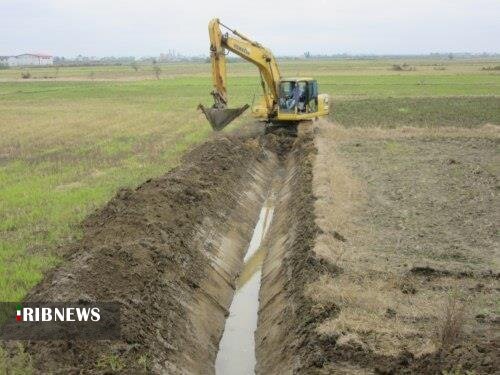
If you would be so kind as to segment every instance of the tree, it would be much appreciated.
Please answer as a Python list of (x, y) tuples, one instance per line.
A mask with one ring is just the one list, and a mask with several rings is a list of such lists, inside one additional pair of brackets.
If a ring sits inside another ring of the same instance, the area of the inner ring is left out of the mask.
[(161, 79), (160, 78), (161, 73), (161, 69), (160, 66), (155, 63), (153, 65), (153, 72), (157, 80)]
[(139, 70), (139, 67), (136, 61), (133, 61), (131, 64), (132, 69), (136, 72)]

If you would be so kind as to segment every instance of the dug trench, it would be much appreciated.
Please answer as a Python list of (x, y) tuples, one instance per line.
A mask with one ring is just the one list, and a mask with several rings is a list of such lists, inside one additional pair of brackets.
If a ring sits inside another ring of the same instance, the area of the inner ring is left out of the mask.
[[(368, 216), (359, 213), (354, 203), (365, 204), (351, 175), (357, 169), (337, 155), (344, 128), (322, 124), (301, 126), (296, 137), (283, 134), (242, 133), (217, 136), (189, 152), (179, 166), (160, 178), (149, 180), (135, 189), (123, 189), (102, 209), (89, 216), (83, 224), (84, 238), (64, 250), (67, 255), (62, 265), (48, 274), (27, 296), (25, 301), (117, 301), (121, 307), (121, 341), (63, 341), (23, 343), (36, 373), (114, 373), (213, 374), (217, 369), (219, 349), (241, 278), (246, 278), (245, 256), (259, 223), (263, 207), (272, 195), (273, 207), (272, 219), (260, 244), (262, 261), (259, 293), (254, 347), (247, 349), (257, 374), (404, 373), (440, 373), (454, 368), (459, 358), (465, 368), (486, 374), (496, 367), (492, 360), (497, 347), (480, 336), (446, 350), (416, 350), (410, 344), (423, 348), (436, 319), (431, 313), (412, 314), (427, 298), (425, 293), (405, 294), (390, 272), (401, 272), (401, 280), (416, 282), (404, 267), (395, 268), (388, 262), (391, 257), (399, 262), (397, 254), (382, 257), (383, 249), (356, 244), (374, 233), (363, 231), (356, 235), (363, 223), (349, 227), (350, 217), (379, 218), (380, 207)], [(354, 302), (381, 310), (360, 313), (351, 307)], [(380, 350), (386, 334), (395, 350)], [(8, 351), (13, 360), (20, 349), (13, 344)], [(371, 164), (367, 171), (390, 170)], [(488, 283), (496, 284), (498, 277), (487, 274)], [(429, 292), (437, 286), (444, 290), (444, 285), (429, 282)], [(396, 176), (391, 169), (390, 173), (388, 192)], [(401, 303), (391, 305), (385, 306), (390, 297)], [(399, 318), (407, 309), (412, 319)], [(389, 322), (381, 326), (378, 314)], [(365, 328), (358, 319), (369, 319)], [(396, 327), (394, 339), (388, 327)], [(372, 271), (382, 261), (380, 271)], [(354, 287), (364, 282), (368, 287)]]
[[(216, 357), (243, 260), (262, 206), (272, 188), (276, 196), (276, 211), (265, 244), (271, 250), (265, 257), (263, 269), (263, 286), (260, 292), (259, 331), (255, 350), (257, 372), (268, 373), (269, 361), (265, 354), (271, 346), (274, 351), (282, 334), (277, 317), (284, 308), (288, 312), (302, 309), (293, 298), (288, 301), (297, 280), (310, 276), (311, 268), (325, 273), (329, 269), (308, 255), (307, 250), (313, 242), (316, 229), (313, 218), (313, 198), (311, 193), (313, 145), (312, 133), (300, 131), (298, 136), (255, 133), (215, 137), (186, 154), (180, 166), (161, 177), (149, 180), (134, 189), (123, 189), (103, 208), (89, 216), (83, 223), (83, 238), (62, 251), (66, 254), (63, 264), (49, 273), (26, 297), (25, 301), (76, 301), (80, 302), (109, 301), (119, 302), (121, 309), (121, 339), (117, 341), (70, 341), (32, 342), (23, 344), (36, 373), (97, 373), (113, 371), (129, 373), (208, 374), (215, 372)], [(291, 276), (285, 268), (290, 262), (305, 266), (305, 272)], [(293, 368), (293, 356), (286, 355), (282, 360), (284, 368)], [(285, 261), (291, 251), (298, 255)], [(9, 348), (13, 357), (17, 349)]]

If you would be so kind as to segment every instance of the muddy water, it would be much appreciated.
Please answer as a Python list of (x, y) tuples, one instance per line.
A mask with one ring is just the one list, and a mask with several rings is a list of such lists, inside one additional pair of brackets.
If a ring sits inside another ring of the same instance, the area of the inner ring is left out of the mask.
[(219, 350), (215, 365), (217, 375), (245, 374), (253, 374), (256, 363), (254, 333), (257, 327), (257, 320), (259, 304), (258, 298), (261, 280), (261, 268), (265, 253), (265, 249), (260, 246), (270, 226), (274, 211), (274, 195), (272, 194), (264, 203), (260, 212), (258, 221), (255, 227), (249, 246), (245, 255), (243, 269), (236, 283), (237, 288), (229, 310), (229, 315), (226, 321), (224, 333), (219, 345)]

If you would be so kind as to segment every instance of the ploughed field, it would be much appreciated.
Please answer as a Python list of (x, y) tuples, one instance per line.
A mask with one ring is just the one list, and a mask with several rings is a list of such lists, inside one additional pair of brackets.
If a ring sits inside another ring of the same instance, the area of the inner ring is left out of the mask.
[[(285, 62), (285, 73), (318, 76), (321, 91), (333, 95), (332, 117), (299, 127), (297, 138), (282, 133), (266, 134), (245, 116), (226, 132), (212, 135), (195, 107), (199, 101), (208, 102), (209, 81), (202, 64), (187, 75), (180, 70), (158, 80), (94, 74), (91, 80), (61, 67), (58, 78), (16, 81), (13, 71), (0, 72), (0, 126), (6, 137), (0, 139), (1, 292), (3, 300), (50, 301), (119, 301), (122, 307), (122, 340), (111, 342), (8, 343), (0, 349), (2, 369), (41, 372), (213, 373), (231, 304), (247, 271), (245, 255), (263, 207), (272, 195), (273, 213), (260, 244), (260, 284), (254, 354), (257, 374), (291, 373), (493, 373), (498, 370), (499, 258), (496, 225), (498, 218), (499, 75), (480, 68), (489, 62), (447, 62), (445, 70), (435, 69), (437, 62), (414, 62), (416, 71), (394, 71), (387, 62)], [(258, 89), (258, 78), (237, 63), (233, 82), (234, 106), (241, 104)]]

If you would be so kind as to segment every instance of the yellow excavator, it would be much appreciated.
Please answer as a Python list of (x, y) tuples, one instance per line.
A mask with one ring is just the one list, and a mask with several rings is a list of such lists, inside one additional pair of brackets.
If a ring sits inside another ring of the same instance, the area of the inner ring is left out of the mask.
[[(318, 94), (318, 88), (317, 81), (311, 78), (283, 78), (281, 74), (276, 60), (270, 50), (240, 33), (227, 27), (217, 19), (212, 19), (209, 23), (210, 51), (213, 83), (214, 89), (211, 93), (215, 103), (208, 109), (201, 104), (197, 107), (203, 112), (214, 130), (220, 130), (249, 108), (248, 103), (240, 108), (228, 109), (228, 100), (226, 76), (226, 49), (257, 66), (260, 74), (263, 95), (258, 104), (252, 107), (252, 115), (258, 119), (262, 120), (269, 124), (280, 125), (296, 124), (301, 121), (312, 120), (329, 114), (329, 99), (327, 94)], [(228, 32), (222, 33), (221, 26)]]

